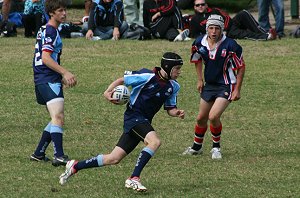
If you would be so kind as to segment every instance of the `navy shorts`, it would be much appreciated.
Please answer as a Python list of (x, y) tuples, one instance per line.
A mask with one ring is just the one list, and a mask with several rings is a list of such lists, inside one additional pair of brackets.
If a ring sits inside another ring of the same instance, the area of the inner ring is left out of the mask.
[(123, 133), (119, 140), (117, 144), (117, 146), (121, 148), (128, 154), (135, 149), (135, 148), (139, 143), (140, 141), (144, 141), (144, 140), (146, 136), (149, 132), (154, 131), (154, 129), (149, 122), (146, 122), (138, 124), (131, 129), (128, 133)]
[(50, 101), (57, 98), (64, 98), (63, 92), (62, 85), (61, 83), (47, 83), (43, 84), (40, 84), (35, 86), (36, 99), (38, 104), (45, 105)]
[(201, 98), (207, 102), (215, 101), (218, 97), (225, 98), (225, 99), (230, 100), (230, 99), (232, 92), (232, 85), (213, 84), (208, 84), (207, 82), (203, 88), (201, 95)]

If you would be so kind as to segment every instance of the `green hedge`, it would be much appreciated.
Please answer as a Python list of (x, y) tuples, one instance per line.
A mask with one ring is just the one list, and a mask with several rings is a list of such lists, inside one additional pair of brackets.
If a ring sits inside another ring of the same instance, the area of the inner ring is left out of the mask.
[(77, 7), (83, 7), (84, 9), (84, 0), (72, 0), (72, 6), (77, 6), (75, 7), (79, 6)]
[[(243, 9), (248, 9), (256, 5), (256, 0), (206, 0), (210, 7), (218, 7), (228, 11), (235, 12), (239, 11)], [(75, 7), (80, 8), (84, 8), (84, 0), (72, 0), (73, 2), (72, 6)], [(191, 7), (192, 9), (192, 4)]]
[(255, 6), (257, 1), (255, 0), (209, 0), (205, 1), (210, 4), (208, 5), (211, 7), (218, 7), (228, 11), (231, 11), (236, 12), (244, 9), (248, 9), (253, 7)]

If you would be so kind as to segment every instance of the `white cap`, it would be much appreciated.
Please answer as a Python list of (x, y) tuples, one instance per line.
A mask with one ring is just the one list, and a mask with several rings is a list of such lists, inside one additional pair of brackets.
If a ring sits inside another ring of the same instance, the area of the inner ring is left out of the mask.
[(224, 21), (222, 17), (222, 16), (214, 14), (213, 14), (209, 16), (206, 23), (206, 32), (208, 28), (211, 25), (219, 26), (220, 27), (222, 32), (223, 32), (224, 28)]

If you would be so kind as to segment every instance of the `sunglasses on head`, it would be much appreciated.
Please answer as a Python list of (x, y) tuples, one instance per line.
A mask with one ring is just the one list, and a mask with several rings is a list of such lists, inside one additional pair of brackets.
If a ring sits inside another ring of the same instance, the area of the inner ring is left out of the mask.
[(198, 3), (200, 4), (195, 4), (196, 7), (203, 6), (207, 5), (205, 4), (207, 3)]

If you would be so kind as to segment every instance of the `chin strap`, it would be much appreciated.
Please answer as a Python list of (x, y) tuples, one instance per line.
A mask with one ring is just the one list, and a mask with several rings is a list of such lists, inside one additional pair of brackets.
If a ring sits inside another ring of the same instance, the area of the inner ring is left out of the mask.
[(163, 80), (168, 81), (169, 79), (164, 77), (163, 75), (162, 77), (161, 71), (162, 70), (158, 71), (158, 73), (159, 77)]

